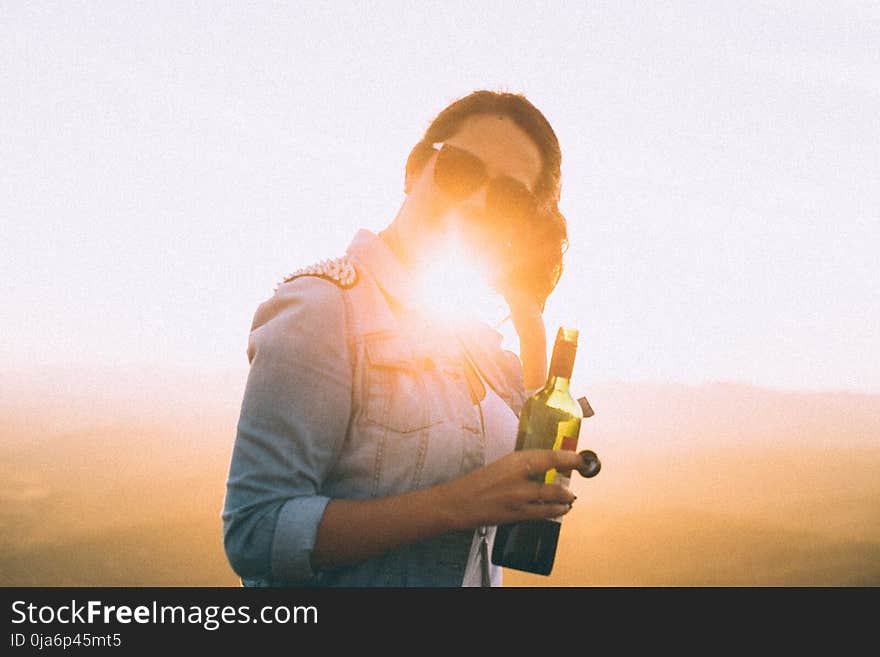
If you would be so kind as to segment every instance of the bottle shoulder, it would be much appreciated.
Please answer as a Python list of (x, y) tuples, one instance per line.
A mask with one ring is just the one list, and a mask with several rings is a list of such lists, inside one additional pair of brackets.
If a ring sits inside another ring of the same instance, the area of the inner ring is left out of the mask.
[(524, 412), (527, 410), (535, 410), (542, 407), (553, 409), (578, 418), (583, 418), (583, 413), (582, 408), (572, 396), (568, 390), (552, 388), (544, 388), (536, 393), (526, 401)]
[(548, 397), (547, 403), (549, 407), (558, 409), (578, 418), (582, 418), (583, 414), (580, 406), (568, 391), (558, 391)]

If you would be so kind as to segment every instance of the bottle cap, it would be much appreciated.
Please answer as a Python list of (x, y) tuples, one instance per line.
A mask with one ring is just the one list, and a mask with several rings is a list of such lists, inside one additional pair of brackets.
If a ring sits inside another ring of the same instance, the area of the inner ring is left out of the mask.
[(582, 476), (589, 478), (596, 476), (599, 472), (601, 468), (601, 463), (595, 452), (591, 450), (585, 450), (579, 453), (583, 461), (583, 465), (577, 469)]
[(588, 418), (593, 416), (594, 412), (586, 397), (582, 395), (577, 401), (581, 408), (584, 418)]

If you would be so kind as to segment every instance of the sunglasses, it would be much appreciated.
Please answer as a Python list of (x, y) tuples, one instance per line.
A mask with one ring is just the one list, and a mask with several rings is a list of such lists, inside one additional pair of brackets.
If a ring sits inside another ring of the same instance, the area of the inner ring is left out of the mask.
[(499, 176), (490, 179), (486, 165), (481, 159), (468, 151), (448, 144), (443, 144), (438, 152), (434, 168), (434, 179), (436, 186), (455, 202), (464, 200), (485, 185), (487, 189), (486, 194), (486, 211), (489, 216), (498, 220), (504, 219), (510, 225), (522, 220), (529, 221), (536, 213), (539, 203), (535, 195), (521, 182), (509, 176)]

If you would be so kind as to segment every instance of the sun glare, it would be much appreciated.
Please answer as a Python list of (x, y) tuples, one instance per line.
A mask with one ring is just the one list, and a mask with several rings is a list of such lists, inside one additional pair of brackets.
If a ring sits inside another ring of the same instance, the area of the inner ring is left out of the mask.
[(490, 288), (479, 263), (470, 258), (460, 246), (460, 242), (453, 236), (440, 248), (435, 249), (436, 257), (425, 266), (419, 288), (422, 306), (425, 312), (435, 320), (453, 326), (475, 320), (483, 321), (494, 327), (502, 323), (508, 314), (507, 307), (502, 296)]

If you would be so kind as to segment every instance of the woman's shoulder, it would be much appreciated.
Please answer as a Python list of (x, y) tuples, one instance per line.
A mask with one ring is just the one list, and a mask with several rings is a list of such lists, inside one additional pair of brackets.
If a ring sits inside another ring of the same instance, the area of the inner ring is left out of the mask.
[(271, 297), (260, 303), (254, 315), (251, 331), (257, 331), (270, 324), (291, 328), (295, 325), (301, 328), (313, 327), (316, 332), (324, 331), (333, 334), (334, 327), (343, 328), (345, 313), (344, 292), (358, 283), (357, 267), (345, 255), (303, 267), (286, 276), (275, 288)]

